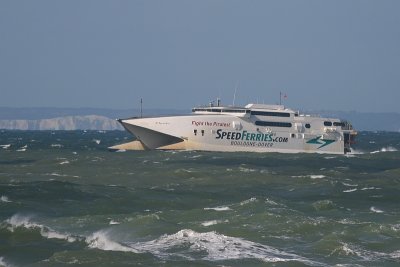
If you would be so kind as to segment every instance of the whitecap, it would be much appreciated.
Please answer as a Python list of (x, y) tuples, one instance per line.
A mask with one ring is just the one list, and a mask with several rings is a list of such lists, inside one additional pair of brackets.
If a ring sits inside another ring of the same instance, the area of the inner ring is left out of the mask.
[(223, 211), (227, 211), (231, 210), (229, 207), (225, 206), (217, 206), (219, 207), (204, 208), (204, 210), (208, 210)]
[(99, 139), (93, 139), (94, 142), (99, 145), (101, 142), (101, 140)]
[(86, 242), (90, 248), (94, 248), (107, 251), (116, 251), (131, 252), (138, 253), (138, 250), (135, 249), (128, 246), (125, 246), (117, 242), (113, 241), (109, 238), (109, 232), (104, 230), (101, 230), (94, 233), (85, 239)]
[(241, 206), (251, 203), (252, 202), (254, 202), (258, 200), (254, 197), (251, 198), (247, 200), (245, 200), (241, 202), (240, 203)]
[(5, 202), (8, 203), (13, 201), (10, 201), (8, 197), (4, 195), (3, 194), (0, 198), (0, 202)]
[(0, 266), (3, 267), (12, 267), (12, 265), (6, 262), (4, 258), (5, 257), (0, 257)]
[(189, 260), (195, 260), (199, 257), (204, 260), (216, 261), (225, 260), (248, 259), (255, 259), (267, 262), (281, 262), (296, 261), (305, 263), (309, 265), (324, 265), (300, 256), (282, 251), (275, 248), (250, 241), (240, 238), (226, 236), (213, 231), (211, 232), (199, 233), (189, 229), (184, 229), (174, 234), (164, 235), (157, 239), (145, 242), (129, 243), (130, 247), (142, 253), (151, 253), (160, 258), (167, 259), (171, 257), (182, 257)]
[(354, 192), (358, 190), (357, 188), (354, 188), (352, 189), (345, 190), (342, 192), (347, 193)]
[(51, 144), (51, 147), (56, 148), (61, 148), (64, 146), (60, 144)]
[(371, 211), (375, 213), (383, 213), (384, 211), (377, 208), (373, 206), (370, 208), (370, 212)]
[[(201, 223), (201, 225), (206, 227), (218, 224), (223, 222), (225, 221), (219, 220), (212, 220), (210, 221), (205, 221)], [(227, 222), (226, 220), (225, 222)]]
[(367, 250), (361, 247), (362, 246), (352, 245), (354, 244), (341, 243), (342, 245), (341, 247), (334, 250), (331, 254), (342, 251), (346, 255), (352, 255), (360, 257), (362, 260), (370, 262), (372, 261), (376, 261), (384, 259), (399, 259), (400, 257), (400, 250), (394, 251), (390, 253), (386, 253), (374, 251)]
[(203, 156), (201, 155), (195, 155), (188, 158), (192, 159), (199, 158)]
[(363, 191), (368, 190), (380, 190), (381, 188), (370, 187), (366, 187), (361, 189), (359, 189)]
[(310, 175), (308, 176), (312, 179), (321, 179), (327, 177), (324, 175)]
[(117, 225), (121, 223), (113, 220), (112, 220), (108, 223), (111, 225)]
[(25, 152), (26, 151), (28, 146), (26, 145), (22, 147), (19, 149), (15, 151), (19, 152)]
[(22, 227), (28, 229), (37, 229), (39, 230), (42, 237), (50, 239), (60, 239), (65, 240), (69, 242), (74, 242), (78, 239), (72, 235), (60, 233), (54, 230), (49, 227), (36, 223), (31, 221), (31, 217), (29, 216), (25, 216), (18, 214), (14, 215), (5, 221), (9, 226), (7, 228), (9, 231), (13, 232), (18, 228)]
[(239, 167), (239, 171), (242, 172), (247, 173), (254, 172), (258, 171), (255, 169), (247, 168), (243, 167)]
[(354, 187), (358, 186), (358, 184), (351, 184), (343, 182), (341, 183), (345, 186)]
[(10, 148), (11, 144), (8, 144), (4, 145), (0, 145), (0, 147), (4, 148), (2, 149), (6, 149)]
[(391, 146), (387, 146), (389, 147), (385, 147), (381, 148), (381, 150), (379, 151), (384, 152), (394, 152), (398, 151), (397, 149)]
[(383, 147), (379, 150), (370, 152), (370, 154), (373, 154), (383, 152), (395, 152), (399, 150), (394, 147), (390, 146), (387, 147)]
[(69, 164), (70, 162), (67, 160), (60, 162), (59, 165)]

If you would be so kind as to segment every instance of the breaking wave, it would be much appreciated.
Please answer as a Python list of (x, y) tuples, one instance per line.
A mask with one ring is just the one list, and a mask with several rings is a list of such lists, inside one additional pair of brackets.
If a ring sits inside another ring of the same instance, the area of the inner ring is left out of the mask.
[(353, 255), (358, 257), (365, 261), (377, 261), (383, 259), (389, 259), (396, 260), (400, 259), (400, 250), (394, 251), (390, 253), (379, 252), (371, 251), (365, 249), (360, 246), (355, 245), (346, 243), (342, 243), (340, 247), (334, 250), (331, 254), (331, 255), (336, 253), (340, 254), (349, 255)]
[(27, 229), (36, 230), (35, 229), (39, 231), (41, 236), (45, 238), (52, 239), (60, 239), (65, 240), (69, 242), (74, 242), (78, 240), (79, 238), (72, 236), (72, 235), (60, 233), (54, 230), (49, 227), (36, 223), (32, 221), (30, 216), (26, 216), (18, 214), (14, 215), (5, 221), (6, 222), (1, 225), (3, 226), (5, 225), (8, 230), (12, 232), (16, 231), (19, 228), (23, 228)]
[[(210, 261), (254, 259), (266, 262), (282, 262), (297, 261), (312, 266), (320, 266), (324, 264), (313, 261), (301, 256), (279, 250), (275, 248), (250, 241), (241, 238), (225, 236), (214, 231), (201, 233), (188, 229), (184, 229), (172, 234), (165, 234), (154, 240), (139, 242), (122, 242), (113, 239), (112, 229), (100, 230), (93, 233), (88, 236), (81, 236), (61, 233), (41, 224), (33, 222), (31, 217), (17, 214), (2, 223), (1, 227), (13, 232), (20, 228), (35, 230), (39, 231), (42, 237), (50, 239), (60, 239), (69, 242), (85, 242), (89, 248), (107, 251), (116, 251), (138, 253), (150, 253), (161, 259), (171, 259), (182, 258), (188, 260), (196, 260), (200, 259)], [(221, 221), (205, 222), (205, 226), (223, 222)], [(0, 265), (10, 266), (4, 263), (4, 259), (0, 257)]]
[(379, 150), (373, 151), (369, 153), (372, 154), (384, 152), (395, 152), (399, 150), (394, 147), (390, 146), (386, 147), (383, 147)]
[[(199, 257), (205, 260), (215, 261), (224, 260), (251, 259), (257, 259), (266, 262), (278, 262), (297, 261), (312, 265), (323, 265), (297, 255), (281, 251), (277, 249), (240, 238), (231, 237), (216, 233), (215, 231), (211, 232), (199, 233), (189, 229), (184, 229), (174, 234), (168, 235), (164, 235), (157, 239), (145, 242), (132, 243), (128, 246), (140, 252), (149, 252), (160, 258), (166, 259), (172, 256), (176, 256), (191, 260), (195, 260), (195, 255), (203, 255)], [(127, 249), (125, 246), (123, 249)]]

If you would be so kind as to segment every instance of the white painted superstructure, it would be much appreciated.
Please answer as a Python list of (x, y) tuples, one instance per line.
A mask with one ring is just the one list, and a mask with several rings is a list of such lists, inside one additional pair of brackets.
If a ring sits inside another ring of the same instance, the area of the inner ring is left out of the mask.
[[(302, 115), (281, 105), (248, 104), (244, 107), (233, 107), (213, 106), (193, 108), (191, 115), (144, 118), (134, 118), (117, 120), (138, 139), (124, 148), (138, 150), (156, 149), (167, 150), (187, 150), (236, 152), (234, 151), (253, 152), (314, 153), (343, 154), (351, 151), (351, 145), (356, 134), (350, 123), (338, 119), (307, 115)], [(111, 148), (114, 149), (121, 148), (121, 144)]]

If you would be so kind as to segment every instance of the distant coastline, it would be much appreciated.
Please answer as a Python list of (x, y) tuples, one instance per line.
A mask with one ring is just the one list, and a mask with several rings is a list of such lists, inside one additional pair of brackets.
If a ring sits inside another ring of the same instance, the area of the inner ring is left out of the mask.
[[(141, 115), (139, 109), (107, 109), (85, 108), (20, 108), (0, 107), (0, 129), (15, 130), (124, 130), (121, 126), (115, 119), (120, 118), (124, 118)], [(345, 119), (351, 122), (356, 129), (360, 131), (383, 131), (400, 132), (400, 113), (371, 113), (351, 111), (350, 112), (336, 111), (303, 111), (307, 114), (320, 114), (321, 116), (334, 117)], [(159, 109), (147, 109), (143, 111), (145, 116), (162, 115), (174, 115), (187, 114), (191, 110)]]

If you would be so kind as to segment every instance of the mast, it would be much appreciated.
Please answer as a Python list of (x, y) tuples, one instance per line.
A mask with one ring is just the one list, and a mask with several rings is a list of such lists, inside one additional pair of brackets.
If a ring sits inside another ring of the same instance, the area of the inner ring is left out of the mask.
[(143, 115), (143, 109), (142, 108), (143, 100), (141, 97), (140, 102), (140, 116), (142, 119)]

